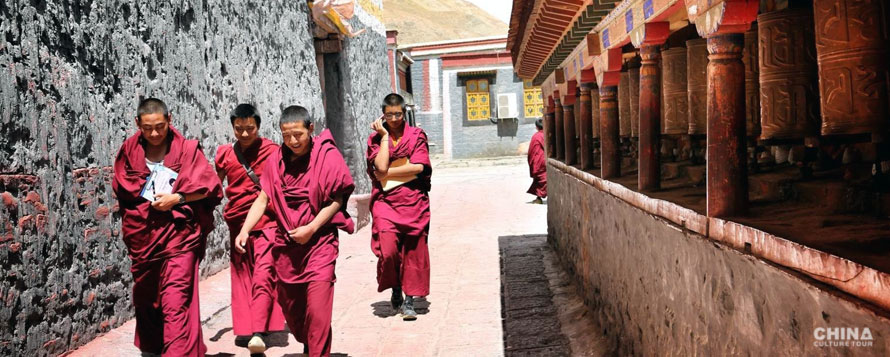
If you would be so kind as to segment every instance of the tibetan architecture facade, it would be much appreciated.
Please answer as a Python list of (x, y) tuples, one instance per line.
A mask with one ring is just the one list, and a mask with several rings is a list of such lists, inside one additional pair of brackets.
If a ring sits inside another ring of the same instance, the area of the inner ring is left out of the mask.
[(535, 131), (534, 121), (542, 117), (543, 111), (542, 93), (540, 87), (533, 85), (531, 80), (523, 81), (514, 72), (504, 36), (398, 46), (398, 50), (408, 55), (414, 61), (407, 74), (412, 92), (416, 115), (416, 125), (424, 129), (429, 136), (431, 153), (457, 159), (466, 158), (504, 156), (521, 154)]
[[(587, 302), (619, 354), (728, 354), (889, 354), (890, 326), (890, 179), (890, 106), (890, 2), (857, 0), (515, 0), (507, 43), (516, 75), (543, 88), (548, 154), (549, 240), (582, 284)], [(818, 329), (844, 326), (868, 327), (873, 338), (868, 346), (831, 346)]]

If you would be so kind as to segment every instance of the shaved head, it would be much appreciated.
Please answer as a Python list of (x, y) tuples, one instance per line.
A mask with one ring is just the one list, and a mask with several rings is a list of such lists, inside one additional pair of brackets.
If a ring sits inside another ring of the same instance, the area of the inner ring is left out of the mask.
[(160, 114), (165, 117), (169, 117), (168, 109), (165, 103), (159, 99), (151, 97), (141, 100), (138, 106), (137, 113), (137, 119), (141, 119), (142, 116), (146, 114)]

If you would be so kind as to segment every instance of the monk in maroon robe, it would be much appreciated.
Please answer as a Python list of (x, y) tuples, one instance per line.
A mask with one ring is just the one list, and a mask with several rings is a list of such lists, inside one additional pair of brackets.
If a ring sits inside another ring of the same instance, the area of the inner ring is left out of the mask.
[[(415, 320), (417, 315), (414, 309), (414, 298), (429, 296), (430, 276), (429, 253), (427, 244), (430, 221), (430, 204), (428, 195), (432, 170), (429, 158), (427, 138), (423, 130), (405, 125), (404, 117), (405, 103), (401, 96), (393, 93), (386, 96), (382, 105), (384, 116), (372, 123), (373, 133), (369, 136), (366, 154), (368, 173), (372, 180), (371, 213), (373, 219), (371, 249), (378, 258), (377, 272), (378, 292), (392, 288), (391, 303), (394, 310), (401, 310), (403, 320)], [(406, 177), (414, 178), (387, 190), (383, 183), (390, 179)], [(405, 158), (408, 162), (398, 166), (390, 165)]]
[[(246, 345), (252, 354), (263, 353), (266, 349), (265, 337), (269, 331), (279, 331), (284, 329), (284, 317), (277, 302), (276, 277), (272, 252), (274, 235), (266, 237), (262, 230), (277, 226), (271, 210), (267, 210), (252, 230), (243, 255), (234, 250), (230, 251), (230, 264), (233, 330), (235, 335), (249, 340)], [(240, 231), (250, 208), (260, 191), (259, 179), (262, 175), (264, 164), (269, 156), (281, 148), (266, 138), (257, 137), (261, 118), (255, 107), (249, 104), (240, 104), (232, 111), (230, 118), (237, 141), (233, 144), (222, 145), (218, 149), (215, 162), (220, 181), (229, 180), (225, 192), (228, 199), (223, 216), (230, 230), (230, 246), (234, 247), (235, 239)]]
[(533, 181), (527, 192), (537, 197), (531, 203), (539, 204), (543, 204), (543, 198), (547, 198), (546, 183), (546, 153), (544, 147), (544, 142), (543, 125), (540, 118), (535, 123), (537, 130), (531, 139), (528, 150), (528, 163), (531, 177)]
[(304, 344), (304, 352), (312, 356), (330, 356), (332, 335), (331, 326), (335, 265), (339, 250), (338, 229), (351, 234), (354, 230), (354, 223), (347, 213), (345, 205), (354, 189), (354, 184), (347, 166), (328, 129), (315, 137), (311, 137), (314, 127), (306, 109), (299, 106), (290, 106), (282, 112), (280, 124), (284, 145), (268, 158), (261, 179), (262, 190), (253, 204), (235, 243), (236, 250), (244, 251), (251, 232), (267, 208), (271, 206), (278, 227), (263, 229), (266, 235), (275, 237), (273, 255), (279, 279), (279, 300), (289, 328), (298, 341)]
[[(122, 220), (122, 232), (131, 262), (131, 271), (133, 275), (133, 302), (137, 322), (135, 344), (145, 355), (181, 356), (204, 356), (206, 349), (203, 340), (199, 310), (198, 287), (199, 264), (204, 254), (207, 236), (213, 228), (213, 211), (222, 199), (222, 188), (213, 168), (204, 155), (198, 141), (186, 139), (171, 126), (171, 117), (165, 104), (158, 99), (150, 98), (140, 102), (135, 121), (141, 132), (125, 140), (115, 160), (112, 188), (118, 199)], [(160, 165), (178, 173), (170, 193), (150, 195), (155, 201), (148, 200), (142, 193), (148, 177)]]

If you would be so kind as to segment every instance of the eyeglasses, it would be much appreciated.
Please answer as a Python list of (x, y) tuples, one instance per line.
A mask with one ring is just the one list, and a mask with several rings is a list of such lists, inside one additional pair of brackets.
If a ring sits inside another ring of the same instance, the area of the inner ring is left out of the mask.
[(388, 118), (401, 118), (403, 115), (402, 111), (397, 113), (385, 113), (385, 117)]

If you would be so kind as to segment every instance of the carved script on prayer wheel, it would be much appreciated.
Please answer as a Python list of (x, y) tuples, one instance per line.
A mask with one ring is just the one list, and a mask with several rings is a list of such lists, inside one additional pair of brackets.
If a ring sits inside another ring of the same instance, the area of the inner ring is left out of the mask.
[(591, 102), (592, 108), (591, 112), (592, 120), (592, 138), (597, 139), (600, 137), (600, 99), (599, 90), (597, 87), (593, 87), (590, 94), (591, 96)]
[(818, 83), (813, 20), (813, 12), (805, 9), (791, 9), (758, 15), (761, 118), (761, 140), (770, 140), (796, 139), (818, 135), (820, 123), (819, 110)]
[(758, 56), (758, 34), (756, 26), (744, 34), (743, 62), (745, 70), (745, 74), (746, 136), (755, 138), (759, 137), (761, 131), (760, 110), (760, 84)]
[(708, 60), (707, 39), (694, 39), (686, 41), (687, 49), (687, 88), (689, 108), (688, 111), (688, 133), (694, 135), (703, 135), (707, 134), (707, 70)]
[(628, 68), (629, 80), (630, 111), (631, 131), (631, 137), (639, 137), (639, 111), (640, 69), (638, 63)]
[(619, 137), (626, 137), (630, 136), (631, 128), (630, 98), (629, 81), (629, 73), (626, 71), (620, 73), (620, 80), (618, 88), (619, 123)]
[(662, 120), (662, 134), (688, 134), (689, 126), (687, 80), (687, 52), (686, 48), (679, 47), (662, 51), (662, 89), (663, 93)]
[(824, 135), (869, 133), (886, 133), (890, 125), (890, 99), (888, 95), (890, 83), (890, 27), (890, 2), (883, 0), (815, 0), (814, 5), (816, 48), (818, 54), (821, 108), (823, 121), (821, 131)]

